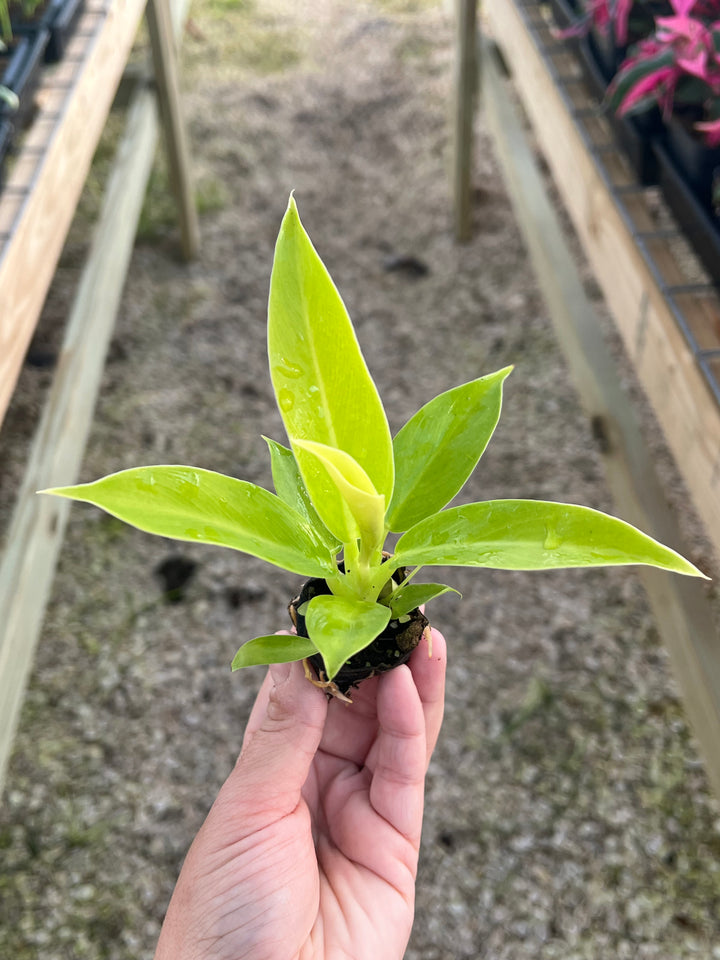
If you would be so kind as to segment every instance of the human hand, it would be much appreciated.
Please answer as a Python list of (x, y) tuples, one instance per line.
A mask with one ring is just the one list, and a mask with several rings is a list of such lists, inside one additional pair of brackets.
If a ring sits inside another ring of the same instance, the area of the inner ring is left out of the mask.
[(334, 700), (328, 703), (324, 693), (305, 679), (301, 663), (271, 665), (249, 719), (240, 755), (186, 857), (163, 927), (154, 960), (315, 960), (344, 958), (382, 960), (402, 960), (413, 922), (415, 881), (422, 820), (425, 774), (442, 722), (446, 653), (444, 637), (433, 629), (431, 657), (424, 637), (407, 664), (361, 684), (350, 705)]

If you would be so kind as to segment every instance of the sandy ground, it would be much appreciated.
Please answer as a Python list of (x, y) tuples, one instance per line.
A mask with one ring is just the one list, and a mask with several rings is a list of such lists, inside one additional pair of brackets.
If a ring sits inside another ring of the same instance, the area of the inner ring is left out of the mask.
[[(274, 240), (290, 189), (294, 187), (302, 217), (346, 300), (394, 430), (433, 394), (512, 362), (501, 426), (463, 496), (556, 498), (611, 510), (600, 462), (538, 292), (482, 128), (477, 135), (475, 239), (463, 248), (450, 240), (449, 188), (452, 25), (440, 5), (416, 0), (378, 0), (374, 3), (205, 0), (192, 9), (183, 51), (186, 107), (203, 210), (201, 258), (189, 267), (181, 266), (161, 168), (155, 177), (107, 365), (82, 480), (141, 463), (185, 462), (271, 485), (263, 434), (283, 439), (265, 359), (265, 308)], [(720, 957), (720, 811), (712, 798), (639, 582), (631, 571), (535, 573), (439, 571), (465, 595), (438, 599), (429, 611), (450, 642), (447, 720), (430, 772), (415, 925), (408, 960), (603, 958), (655, 960)], [(262, 670), (230, 674), (229, 663), (241, 640), (285, 626), (285, 607), (298, 579), (229, 551), (164, 543), (79, 506), (74, 508), (19, 729), (0, 818), (0, 956), (9, 960), (150, 957), (183, 854), (233, 761)], [(6, 521), (50, 370), (27, 365), (2, 434), (0, 520)], [(34, 346), (53, 350), (79, 268), (98, 187), (93, 180), (72, 234)], [(180, 603), (167, 604), (156, 570), (171, 555), (197, 563)], [(712, 573), (715, 566), (691, 516), (682, 511), (692, 559)], [(650, 421), (648, 433), (675, 506), (684, 496)], [(425, 276), (385, 268), (394, 256), (413, 256), (428, 267)]]

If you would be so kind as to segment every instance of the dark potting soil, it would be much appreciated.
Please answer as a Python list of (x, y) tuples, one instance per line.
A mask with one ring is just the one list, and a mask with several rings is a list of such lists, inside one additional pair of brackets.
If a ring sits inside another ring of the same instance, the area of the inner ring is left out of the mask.
[[(419, 642), (430, 621), (416, 608), (409, 615), (398, 620), (391, 620), (385, 630), (368, 646), (347, 660), (332, 680), (341, 694), (345, 694), (364, 680), (385, 672), (406, 662)], [(292, 600), (289, 606), (292, 621), (299, 636), (308, 636), (305, 617), (299, 612), (308, 601), (319, 595), (327, 595), (332, 593), (324, 579), (314, 578), (306, 581), (297, 597)], [(328, 679), (322, 655), (318, 653), (308, 659), (314, 669), (319, 681), (323, 682)], [(394, 577), (398, 583), (404, 579), (405, 573), (401, 568), (395, 572)]]

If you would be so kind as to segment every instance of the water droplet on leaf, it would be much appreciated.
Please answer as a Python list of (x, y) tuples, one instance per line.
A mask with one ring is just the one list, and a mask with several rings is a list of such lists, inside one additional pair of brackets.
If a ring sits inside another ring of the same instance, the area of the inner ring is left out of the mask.
[(561, 544), (561, 539), (554, 528), (547, 526), (545, 539), (543, 545), (544, 549), (549, 550), (557, 549)]
[(299, 379), (303, 374), (303, 369), (297, 364), (284, 359), (283, 362), (275, 367), (275, 372), (291, 379)]
[(294, 407), (294, 394), (289, 390), (284, 388), (279, 391), (278, 398), (279, 405), (282, 411), (288, 412)]

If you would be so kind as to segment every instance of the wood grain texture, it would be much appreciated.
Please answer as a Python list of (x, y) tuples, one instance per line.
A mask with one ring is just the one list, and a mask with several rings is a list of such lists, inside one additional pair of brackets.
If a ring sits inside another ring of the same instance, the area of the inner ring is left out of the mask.
[[(9, 202), (16, 201), (15, 192), (31, 186), (14, 218), (13, 234), (0, 250), (0, 424), (4, 416), (50, 283), (95, 150), (142, 15), (145, 0), (110, 0), (107, 13), (94, 36), (87, 43), (84, 60), (78, 64), (70, 86), (59, 89), (53, 85), (53, 74), (50, 70), (38, 95), (41, 105), (39, 121), (58, 114), (54, 129), (47, 136), (47, 148), (40, 157), (21, 152), (8, 183)], [(89, 22), (98, 23), (97, 13), (91, 10), (85, 16)], [(5, 222), (0, 208), (0, 224)]]
[(189, 148), (182, 113), (177, 64), (177, 52), (173, 34), (170, 8), (167, 0), (148, 0), (146, 11), (147, 24), (151, 43), (154, 71), (160, 114), (166, 147), (171, 186), (175, 200), (180, 224), (182, 254), (186, 262), (195, 259), (198, 255), (200, 240), (198, 219), (192, 183)]

